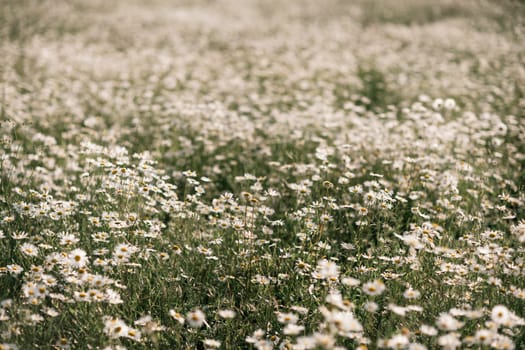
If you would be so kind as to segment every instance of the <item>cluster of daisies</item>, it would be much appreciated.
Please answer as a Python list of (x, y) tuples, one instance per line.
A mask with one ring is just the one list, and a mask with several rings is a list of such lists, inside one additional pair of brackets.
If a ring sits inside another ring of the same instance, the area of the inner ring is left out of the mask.
[[(147, 5), (136, 2), (73, 1), (62, 4), (46, 1), (0, 5), (0, 306), (0, 349), (196, 349), (392, 349), (396, 350), (515, 349), (525, 348), (525, 194), (524, 189), (525, 141), (523, 46), (524, 30), (518, 24), (510, 31), (493, 22), (506, 10), (499, 4), (466, 1), (456, 5), (421, 0), (418, 9), (427, 7), (436, 19), (408, 26), (393, 18), (414, 5), (404, 2), (392, 16), (373, 21), (379, 8), (372, 2), (309, 1), (283, 2), (262, 0), (173, 2), (159, 0)], [(461, 16), (470, 11), (480, 11), (479, 19)], [(509, 27), (516, 17), (506, 13)]]

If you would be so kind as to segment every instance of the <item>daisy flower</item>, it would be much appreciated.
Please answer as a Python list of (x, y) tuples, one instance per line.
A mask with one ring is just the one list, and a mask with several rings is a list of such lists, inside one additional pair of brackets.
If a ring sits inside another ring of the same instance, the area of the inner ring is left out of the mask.
[(384, 283), (380, 280), (373, 280), (375, 281), (368, 282), (363, 285), (363, 291), (367, 294), (371, 296), (376, 296), (381, 294), (385, 291), (386, 287)]
[(28, 256), (32, 256), (33, 257), (38, 256), (38, 247), (30, 243), (25, 243), (21, 245), (20, 249), (22, 253)]
[(205, 318), (205, 314), (200, 310), (198, 309), (188, 313), (186, 316), (186, 319), (190, 327), (196, 328), (200, 328), (206, 322)]

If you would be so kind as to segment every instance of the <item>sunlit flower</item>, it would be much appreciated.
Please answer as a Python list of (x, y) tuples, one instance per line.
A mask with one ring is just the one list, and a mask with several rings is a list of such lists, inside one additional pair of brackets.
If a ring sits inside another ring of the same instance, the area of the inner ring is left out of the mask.
[(334, 262), (329, 260), (323, 259), (318, 262), (315, 272), (312, 273), (312, 276), (317, 279), (325, 279), (334, 281), (338, 279), (339, 273), (339, 266)]
[(459, 338), (459, 334), (455, 333), (449, 333), (438, 337), (437, 343), (441, 346), (443, 350), (454, 350), (460, 347), (461, 347), (462, 343), (460, 339)]
[(190, 312), (186, 315), (186, 319), (189, 325), (194, 328), (200, 328), (206, 322), (205, 318), (205, 315), (201, 310), (197, 309), (195, 310)]
[(225, 310), (219, 310), (218, 313), (219, 316), (225, 319), (231, 319), (235, 317), (236, 315), (235, 311), (227, 309), (223, 309)]
[(372, 301), (368, 301), (363, 304), (363, 307), (367, 312), (374, 313), (379, 309), (379, 305), (376, 303)]
[(205, 339), (203, 342), (204, 345), (208, 348), (219, 348), (221, 346), (221, 342), (217, 340), (211, 339)]
[(497, 305), (492, 309), (491, 314), (491, 318), (496, 324), (503, 325), (507, 323), (510, 319), (510, 313), (506, 306), (501, 305)]
[(29, 243), (25, 243), (21, 245), (20, 249), (22, 253), (28, 256), (32, 256), (33, 257), (38, 256), (39, 251), (37, 247), (34, 245)]
[(185, 323), (185, 319), (183, 315), (179, 313), (172, 309), (169, 310), (169, 315), (175, 319), (175, 320), (181, 324), (183, 324)]
[(368, 282), (363, 285), (363, 291), (367, 294), (372, 296), (376, 296), (381, 294), (385, 291), (386, 287), (384, 283), (380, 280), (373, 280), (375, 281)]
[(438, 330), (435, 328), (431, 326), (427, 325), (421, 325), (420, 328), (421, 333), (425, 335), (432, 336), (434, 336), (438, 334)]
[(297, 315), (292, 313), (283, 313), (279, 312), (277, 315), (278, 317), (278, 321), (281, 323), (287, 324), (292, 323), (294, 324), (297, 323), (298, 319)]
[(341, 282), (343, 284), (350, 287), (354, 287), (359, 286), (360, 282), (361, 281), (355, 278), (350, 277), (346, 277), (342, 279)]
[(109, 337), (114, 338), (125, 337), (127, 336), (128, 328), (124, 321), (118, 318), (109, 318), (105, 320), (104, 327), (104, 331)]
[(449, 314), (447, 313), (441, 313), (436, 323), (439, 329), (447, 331), (455, 331), (463, 327), (464, 323), (459, 321)]
[(283, 330), (283, 334), (288, 335), (295, 335), (300, 334), (303, 330), (304, 332), (305, 327), (301, 325), (299, 325), (292, 323), (290, 323), (286, 325)]
[(387, 340), (386, 345), (388, 348), (395, 349), (405, 349), (409, 343), (410, 342), (407, 336), (400, 334), (396, 334), (398, 335), (395, 335), (391, 338)]
[(407, 299), (416, 299), (420, 297), (421, 293), (417, 290), (411, 289), (413, 288), (409, 288), (403, 293), (403, 297)]
[(479, 329), (481, 330), (477, 330), (474, 336), (475, 339), (477, 343), (484, 345), (490, 345), (495, 334), (493, 331), (486, 329)]
[(7, 271), (12, 274), (17, 275), (21, 274), (24, 270), (23, 267), (17, 264), (9, 264), (11, 265), (7, 265)]
[(76, 249), (75, 249), (69, 253), (69, 264), (74, 267), (78, 268), (83, 267), (87, 265), (88, 261), (87, 253), (83, 250), (78, 248)]

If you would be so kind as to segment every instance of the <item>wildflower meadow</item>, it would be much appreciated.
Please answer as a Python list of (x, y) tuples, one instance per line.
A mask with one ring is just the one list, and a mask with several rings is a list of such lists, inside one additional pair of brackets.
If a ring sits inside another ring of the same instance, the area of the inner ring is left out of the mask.
[(429, 350), (434, 349), (525, 349), (525, 2), (514, 0), (322, 0), (0, 0), (0, 349), (254, 349), (258, 350), (357, 349)]

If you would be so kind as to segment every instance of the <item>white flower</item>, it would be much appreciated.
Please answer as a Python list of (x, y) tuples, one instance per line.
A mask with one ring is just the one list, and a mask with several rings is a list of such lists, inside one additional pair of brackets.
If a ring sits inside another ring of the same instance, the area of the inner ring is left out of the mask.
[(121, 299), (120, 294), (116, 291), (110, 288), (107, 288), (105, 291), (105, 297), (107, 302), (111, 304), (119, 304), (123, 303), (123, 300)]
[(316, 341), (314, 337), (312, 336), (303, 336), (297, 338), (296, 345), (294, 345), (293, 349), (304, 350), (314, 349), (316, 346)]
[(329, 292), (325, 299), (326, 302), (341, 309), (348, 309), (348, 308), (344, 303), (342, 296), (340, 292), (336, 290)]
[(77, 248), (70, 252), (68, 256), (69, 257), (68, 261), (71, 266), (78, 268), (83, 267), (88, 263), (88, 259), (87, 255), (85, 251)]
[(368, 301), (363, 305), (363, 307), (364, 309), (369, 312), (372, 313), (376, 312), (379, 308), (378, 304), (374, 302)]
[(445, 350), (453, 350), (461, 346), (462, 344), (457, 333), (449, 333), (447, 334), (439, 337), (438, 340), (438, 344)]
[(141, 333), (139, 330), (132, 328), (128, 327), (126, 332), (125, 337), (138, 341), (141, 339)]
[(0, 343), (0, 349), (4, 350), (17, 350), (18, 348), (15, 344), (5, 343)]
[(185, 323), (185, 318), (179, 313), (172, 309), (169, 310), (169, 315), (172, 317), (181, 324), (181, 325)]
[(293, 324), (297, 323), (298, 319), (297, 315), (293, 313), (283, 313), (279, 312), (278, 315), (278, 320), (280, 323), (287, 324)]
[(341, 282), (343, 284), (350, 287), (355, 287), (359, 285), (361, 281), (355, 278), (350, 277), (346, 277), (342, 279)]
[(407, 299), (416, 299), (420, 297), (421, 293), (417, 290), (411, 289), (413, 288), (409, 288), (403, 293), (403, 297)]
[(324, 349), (332, 349), (335, 344), (336, 341), (334, 337), (330, 334), (318, 333), (317, 332), (313, 335), (317, 345)]
[(507, 307), (506, 307), (502, 305), (497, 305), (492, 309), (491, 316), (492, 321), (499, 325), (503, 325), (507, 323), (510, 319), (510, 312)]
[(290, 307), (291, 309), (301, 314), (302, 315), (306, 315), (308, 312), (309, 311), (308, 308), (307, 308), (300, 306), (295, 305)]
[(245, 340), (248, 343), (254, 344), (258, 342), (265, 334), (264, 330), (260, 329), (256, 329), (251, 336), (247, 336)]
[(407, 311), (407, 308), (393, 304), (392, 303), (388, 305), (388, 309), (392, 311), (394, 313), (401, 316), (405, 316)]
[(483, 345), (490, 345), (495, 334), (493, 331), (486, 329), (479, 329), (481, 330), (477, 330), (474, 336), (475, 340), (479, 343)]
[(11, 265), (7, 265), (7, 271), (10, 273), (17, 275), (23, 272), (24, 271), (23, 267), (17, 264), (9, 264)]
[(399, 234), (394, 234), (396, 237), (400, 239), (407, 245), (411, 248), (418, 250), (425, 248), (423, 244), (417, 236), (418, 235), (412, 234), (406, 234), (402, 236), (398, 235)]
[(401, 334), (397, 334), (387, 341), (386, 346), (392, 349), (403, 349), (409, 344), (409, 340), (407, 336)]
[(434, 100), (432, 106), (435, 110), (438, 110), (442, 108), (444, 103), (442, 99), (440, 98), (438, 98)]
[(444, 102), (444, 108), (448, 110), (451, 110), (455, 108), (456, 107), (456, 103), (454, 99), (450, 98), (446, 98)]
[(368, 282), (363, 285), (363, 291), (367, 294), (373, 296), (379, 295), (383, 293), (385, 291), (386, 287), (384, 283), (380, 280), (373, 280), (375, 281)]
[(191, 312), (190, 312), (186, 315), (186, 319), (189, 325), (194, 328), (200, 328), (205, 322), (205, 314), (200, 310), (198, 309)]
[(38, 247), (37, 247), (34, 245), (29, 243), (25, 243), (21, 245), (20, 249), (23, 254), (30, 256), (38, 256)]
[(314, 278), (319, 279), (323, 279), (335, 281), (338, 279), (339, 273), (339, 266), (334, 262), (326, 259), (322, 259), (317, 263), (316, 271), (312, 274)]
[(495, 349), (514, 350), (515, 348), (515, 344), (512, 340), (512, 339), (507, 336), (499, 334), (496, 334), (494, 339), (490, 345), (491, 347)]
[(351, 332), (362, 332), (363, 328), (361, 324), (354, 316), (352, 312), (347, 311), (339, 312), (339, 311), (331, 314), (331, 317), (327, 320), (335, 325), (339, 331), (346, 333)]
[(64, 233), (60, 235), (61, 237), (60, 243), (61, 245), (70, 246), (75, 244), (79, 242), (80, 239), (73, 234), (71, 233)]
[(235, 317), (236, 315), (235, 311), (226, 309), (222, 310), (219, 310), (218, 313), (219, 316), (225, 319), (231, 319)]
[(124, 321), (118, 318), (107, 318), (105, 321), (104, 326), (104, 330), (105, 334), (109, 336), (111, 338), (116, 338), (124, 336), (128, 336), (127, 335), (128, 328)]
[(455, 331), (461, 328), (464, 324), (456, 319), (454, 317), (447, 313), (441, 313), (436, 323), (438, 327), (442, 330), (449, 331)]
[(285, 328), (283, 330), (283, 334), (288, 335), (296, 335), (302, 332), (305, 328), (304, 326), (298, 325), (291, 323), (289, 324), (287, 324)]
[(420, 328), (421, 333), (430, 336), (434, 336), (438, 334), (438, 330), (435, 328), (431, 326), (427, 325), (421, 325)]
[(525, 220), (523, 221), (522, 221), (518, 224), (511, 227), (511, 233), (516, 236), (520, 243), (525, 243)]
[(221, 342), (217, 340), (211, 339), (205, 339), (203, 342), (206, 347), (209, 348), (219, 348), (221, 344)]

